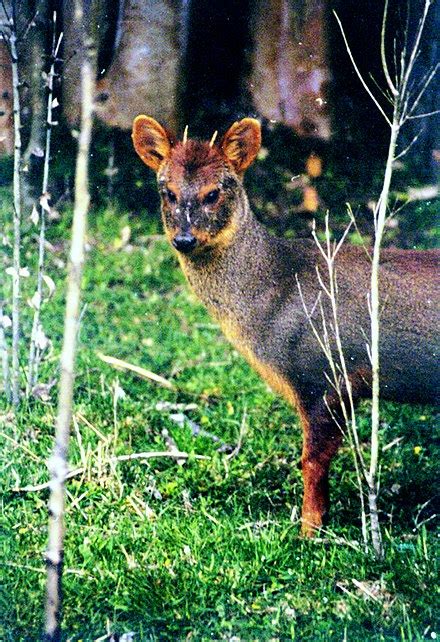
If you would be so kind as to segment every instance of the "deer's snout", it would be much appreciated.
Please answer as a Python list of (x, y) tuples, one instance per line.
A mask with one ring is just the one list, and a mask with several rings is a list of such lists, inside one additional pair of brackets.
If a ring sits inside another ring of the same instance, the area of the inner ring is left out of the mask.
[(180, 252), (186, 254), (190, 252), (195, 248), (197, 244), (197, 240), (191, 233), (187, 232), (188, 233), (179, 234), (175, 236), (172, 242), (173, 246)]

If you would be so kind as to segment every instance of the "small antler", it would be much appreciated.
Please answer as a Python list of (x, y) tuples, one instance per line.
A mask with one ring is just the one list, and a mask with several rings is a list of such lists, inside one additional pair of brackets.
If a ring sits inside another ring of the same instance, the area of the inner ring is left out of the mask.
[(185, 144), (187, 143), (188, 135), (188, 125), (186, 125), (184, 131), (183, 137), (182, 141), (184, 145)]
[(218, 133), (217, 129), (213, 134), (209, 143), (209, 147), (211, 147), (212, 148), (214, 144), (218, 134)]

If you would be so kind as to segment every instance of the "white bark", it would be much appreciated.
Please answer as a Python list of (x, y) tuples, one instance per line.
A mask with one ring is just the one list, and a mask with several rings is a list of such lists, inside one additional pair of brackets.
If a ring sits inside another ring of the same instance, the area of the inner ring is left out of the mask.
[(19, 356), (20, 324), (20, 260), (21, 238), (21, 164), (22, 158), (21, 121), (18, 62), (16, 24), (13, 20), (11, 27), (11, 32), (8, 40), (11, 54), (13, 89), (14, 151), (13, 199), (13, 228), (14, 232), (13, 253), (12, 298), (12, 401), (14, 406), (19, 405), (20, 395)]
[[(67, 455), (72, 409), (77, 330), (80, 313), (80, 295), (82, 271), (84, 260), (84, 249), (89, 202), (88, 179), (88, 161), (92, 127), (94, 82), (95, 78), (95, 53), (92, 41), (85, 41), (87, 53), (82, 63), (81, 73), (82, 110), (75, 178), (75, 196), (69, 269), (68, 276), (63, 345), (60, 363), (61, 371), (54, 451), (49, 462), (51, 477), (49, 505), (49, 539), (47, 553), (47, 584), (45, 640), (57, 641), (61, 639), (61, 586), (63, 555), (64, 517), (64, 487), (67, 470)], [(82, 3), (77, 2), (77, 19), (82, 22)]]
[[(30, 342), (27, 384), (27, 395), (30, 394), (38, 379), (38, 365), (36, 351), (36, 345), (38, 332), (40, 321), (40, 312), (43, 299), (42, 294), (45, 253), (45, 244), (46, 214), (45, 209), (40, 203), (40, 219), (39, 252), (38, 259), (36, 308), (35, 308)], [(48, 78), (47, 112), (46, 133), (45, 154), (42, 187), (42, 196), (46, 195), (48, 188), (51, 145), (53, 101), (53, 87), (56, 61), (62, 38), (62, 33), (56, 42), (56, 11), (53, 20), (52, 49), (51, 55), (52, 59)]]

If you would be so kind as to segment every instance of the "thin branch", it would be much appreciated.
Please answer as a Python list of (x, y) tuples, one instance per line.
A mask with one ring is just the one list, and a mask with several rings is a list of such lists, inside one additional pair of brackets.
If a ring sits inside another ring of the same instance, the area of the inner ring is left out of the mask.
[[(421, 88), (419, 92), (412, 105), (406, 118), (411, 118), (425, 92), (432, 81), (435, 75), (440, 67), (440, 63), (437, 63), (430, 72), (425, 75), (422, 84)], [(438, 114), (438, 109), (437, 112), (433, 112)]]
[(225, 457), (229, 461), (237, 456), (241, 449), (242, 445), (247, 429), (247, 412), (246, 406), (243, 411), (243, 414), (237, 443), (233, 450)]
[(28, 456), (39, 464), (42, 464), (42, 460), (36, 455), (28, 448), (22, 443), (9, 436), (9, 435), (1, 431), (0, 432), (0, 436), (9, 441), (13, 444), (15, 448), (19, 450), (23, 450)]
[(127, 370), (134, 373), (143, 379), (149, 380), (153, 381), (163, 387), (170, 389), (175, 389), (175, 386), (170, 381), (159, 375), (146, 369), (117, 358), (97, 352), (98, 358), (110, 365), (118, 369)]
[(388, 67), (385, 49), (386, 30), (386, 26), (388, 13), (388, 0), (385, 1), (382, 24), (381, 35), (381, 56), (382, 66), (384, 73), (388, 86), (392, 93), (395, 98), (398, 94), (398, 91), (391, 79)]
[(369, 76), (371, 80), (375, 85), (382, 95), (387, 101), (390, 105), (393, 105), (394, 103), (393, 99), (389, 92), (383, 89), (378, 82), (370, 72)]
[[(403, 80), (399, 89), (400, 96), (405, 96), (408, 83), (416, 61), (420, 54), (420, 43), (426, 19), (432, 0), (425, 0), (423, 12), (418, 24), (415, 41), (411, 51), (410, 58), (403, 76)], [(409, 31), (407, 26), (406, 32)]]
[(26, 26), (24, 28), (22, 33), (17, 35), (17, 42), (21, 42), (21, 41), (25, 40), (26, 37), (31, 27), (36, 25), (35, 24), (34, 22), (39, 12), (40, 11), (36, 10), (33, 16), (28, 22)]
[(391, 121), (374, 95), (371, 91), (359, 70), (356, 63), (354, 59), (349, 45), (341, 22), (336, 11), (333, 10), (333, 14), (334, 14), (337, 21), (343, 37), (346, 48), (354, 69), (362, 84), (364, 88), (382, 115), (385, 119), (388, 125), (391, 127)]
[[(177, 451), (153, 451), (149, 452), (144, 452), (115, 456), (110, 458), (104, 463), (109, 465), (121, 462), (139, 460), (147, 460), (155, 458), (169, 458), (179, 460), (193, 459), (200, 460), (211, 460), (209, 456), (195, 454)], [(51, 487), (53, 481), (49, 481), (39, 484), (12, 488), (12, 492), (34, 492), (44, 490)], [(86, 472), (87, 468), (82, 466), (71, 470), (66, 473), (64, 479), (67, 480), (80, 476)]]
[(372, 258), (367, 246), (366, 245), (363, 238), (362, 234), (358, 226), (350, 203), (346, 203), (348, 213), (351, 221), (353, 225), (361, 240), (361, 245), (364, 250), (369, 261), (371, 262)]
[(417, 141), (423, 131), (423, 129), (421, 129), (413, 138), (407, 146), (400, 152), (394, 157), (394, 162), (399, 159), (406, 155), (413, 146)]
[(433, 110), (435, 111), (420, 114), (409, 116), (407, 116), (407, 119), (411, 120), (429, 117), (433, 115), (436, 115), (440, 113), (440, 110)]
[(12, 21), (11, 18), (11, 17), (7, 10), (4, 0), (0, 0), (1, 1), (1, 5), (7, 21), (10, 25)]

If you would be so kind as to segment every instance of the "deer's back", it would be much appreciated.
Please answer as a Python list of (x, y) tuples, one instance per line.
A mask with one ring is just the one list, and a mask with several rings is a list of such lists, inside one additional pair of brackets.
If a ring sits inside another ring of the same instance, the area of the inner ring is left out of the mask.
[[(399, 401), (432, 403), (439, 400), (439, 385), (440, 381), (438, 328), (440, 295), (439, 270), (440, 252), (393, 250), (383, 250), (380, 281), (382, 306), (381, 313), (381, 391), (384, 398)], [(305, 400), (321, 399), (328, 386), (323, 372), (329, 370), (327, 361), (312, 331), (301, 301), (297, 281), (301, 285), (304, 301), (318, 330), (322, 333), (321, 302), (330, 336), (333, 319), (330, 306), (318, 283), (315, 266), (319, 265), (322, 278), (327, 281), (326, 269), (316, 247), (306, 242), (287, 243), (274, 240), (276, 250), (272, 257), (272, 268), (263, 279), (260, 272), (261, 288), (249, 326), (252, 344), (259, 359), (270, 364), (286, 378)], [(337, 257), (338, 317), (345, 357), (351, 374), (366, 383), (365, 394), (369, 394), (370, 365), (366, 346), (370, 335), (370, 319), (368, 309), (367, 296), (370, 286), (370, 262), (363, 248), (345, 246)]]

